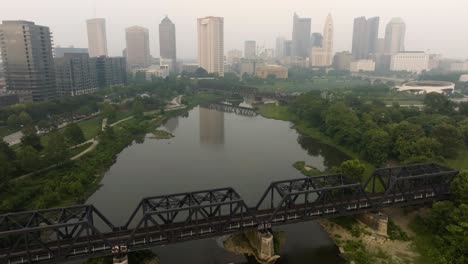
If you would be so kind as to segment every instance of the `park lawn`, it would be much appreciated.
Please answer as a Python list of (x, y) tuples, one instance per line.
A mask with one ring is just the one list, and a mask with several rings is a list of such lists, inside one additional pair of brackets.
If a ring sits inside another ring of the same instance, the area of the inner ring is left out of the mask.
[(87, 143), (79, 147), (74, 148), (70, 150), (70, 158), (75, 156), (79, 154), (88, 148), (94, 143), (90, 142), (88, 143)]
[(277, 106), (274, 104), (265, 104), (263, 105), (258, 105), (257, 108), (257, 112), (261, 115), (268, 118), (273, 119), (287, 121), (293, 121), (295, 116), (291, 113), (290, 113), (287, 106)]
[(86, 120), (78, 123), (78, 126), (82, 129), (85, 139), (88, 140), (93, 138), (96, 137), (101, 129), (102, 119), (100, 116), (98, 116), (91, 119)]

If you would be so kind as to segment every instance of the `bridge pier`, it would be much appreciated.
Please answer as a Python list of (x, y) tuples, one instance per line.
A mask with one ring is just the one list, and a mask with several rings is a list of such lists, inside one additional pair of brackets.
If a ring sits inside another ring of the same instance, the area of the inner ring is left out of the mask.
[(253, 235), (247, 235), (248, 240), (255, 252), (255, 257), (258, 262), (264, 264), (272, 264), (276, 262), (280, 257), (279, 255), (275, 255), (274, 242), (274, 238), (273, 234), (269, 231), (253, 231)]
[(375, 231), (376, 235), (381, 236), (379, 237), (387, 238), (388, 236), (388, 216), (384, 213), (380, 211), (376, 212), (366, 212), (358, 215), (357, 218), (358, 220), (369, 227)]
[(128, 264), (128, 251), (126, 246), (115, 246), (112, 248), (113, 260), (113, 264)]

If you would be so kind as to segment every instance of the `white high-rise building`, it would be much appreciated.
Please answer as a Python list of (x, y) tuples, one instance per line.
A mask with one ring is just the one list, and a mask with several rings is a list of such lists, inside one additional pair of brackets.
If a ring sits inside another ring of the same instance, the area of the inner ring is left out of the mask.
[(400, 18), (393, 18), (386, 26), (385, 36), (384, 53), (389, 55), (394, 54), (405, 51), (405, 40), (406, 26), (404, 21)]
[(284, 56), (285, 44), (285, 38), (281, 36), (278, 36), (276, 40), (276, 48), (275, 50), (276, 58), (282, 58)]
[(331, 14), (328, 15), (325, 22), (324, 28), (323, 35), (322, 47), (313, 47), (311, 51), (310, 64), (314, 67), (324, 67), (332, 65), (333, 61), (333, 37), (334, 31), (333, 20)]
[(390, 69), (392, 71), (404, 71), (418, 73), (429, 70), (429, 55), (423, 52), (401, 52), (391, 56)]
[(352, 72), (371, 72), (375, 71), (375, 62), (372, 60), (355, 60), (357, 61), (352, 61), (350, 64), (350, 69), (348, 69)]
[(106, 26), (104, 18), (96, 18), (87, 20), (88, 46), (89, 56), (94, 57), (107, 56), (108, 54), (107, 47)]
[(214, 17), (210, 16), (210, 17), (199, 18), (197, 22), (198, 26), (198, 54), (199, 66), (205, 69), (209, 73), (216, 73), (220, 76), (224, 76), (224, 19), (221, 17)]

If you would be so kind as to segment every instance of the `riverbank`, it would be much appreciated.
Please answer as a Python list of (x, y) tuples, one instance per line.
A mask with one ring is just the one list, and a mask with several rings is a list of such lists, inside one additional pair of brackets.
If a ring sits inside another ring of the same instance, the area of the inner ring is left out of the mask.
[(322, 132), (321, 132), (319, 128), (313, 127), (308, 126), (305, 122), (298, 119), (294, 114), (289, 111), (287, 106), (279, 106), (272, 104), (267, 104), (263, 105), (257, 105), (257, 112), (264, 117), (277, 120), (288, 121), (294, 124), (292, 128), (297, 130), (301, 135), (313, 138), (319, 142), (333, 147), (344, 153), (353, 159), (359, 159), (365, 167), (365, 176), (368, 177), (371, 175), (375, 168), (374, 166), (364, 160), (362, 160), (359, 154), (351, 150), (336, 143), (329, 137)]

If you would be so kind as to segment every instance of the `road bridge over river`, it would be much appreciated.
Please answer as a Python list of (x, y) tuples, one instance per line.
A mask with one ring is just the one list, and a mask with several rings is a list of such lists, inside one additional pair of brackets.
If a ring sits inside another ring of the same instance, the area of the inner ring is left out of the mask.
[(450, 195), (450, 185), (457, 171), (437, 164), (430, 163), (377, 169), (365, 183), (359, 183), (342, 174), (336, 174), (285, 180), (271, 183), (254, 207), (247, 205), (239, 194), (233, 188), (224, 188), (149, 197), (142, 200), (123, 226), (116, 226), (92, 205), (79, 205), (68, 207), (4, 214), (0, 216), (0, 263), (18, 263), (51, 262), (100, 256), (111, 255), (113, 248), (125, 248), (130, 252), (168, 244), (255, 230), (269, 229), (274, 226), (361, 213), (388, 207), (397, 207), (411, 205), (421, 205), (435, 201), (448, 199)]

